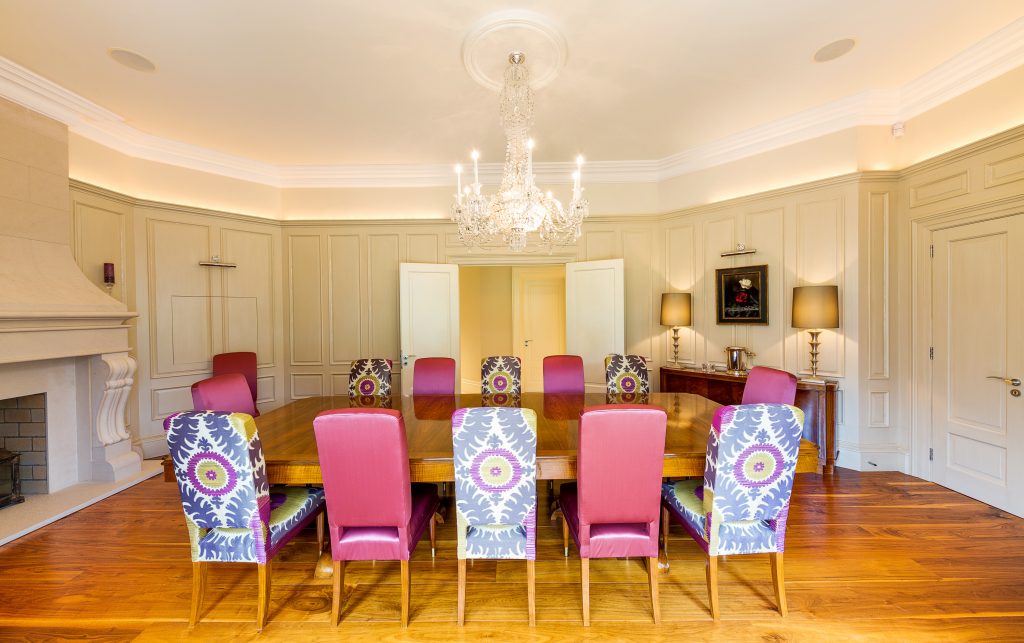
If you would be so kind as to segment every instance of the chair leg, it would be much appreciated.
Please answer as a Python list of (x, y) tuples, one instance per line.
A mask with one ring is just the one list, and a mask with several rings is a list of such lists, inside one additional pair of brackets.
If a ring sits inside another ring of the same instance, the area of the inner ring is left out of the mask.
[(652, 557), (647, 559), (647, 568), (649, 580), (650, 593), (654, 623), (659, 625), (661, 620), (659, 599), (658, 576), (658, 557)]
[(342, 605), (342, 599), (344, 587), (345, 561), (334, 561), (333, 566), (333, 585), (332, 600), (331, 625), (336, 626), (339, 624)]
[(318, 554), (322, 553), (324, 549), (324, 543), (325, 539), (324, 537), (325, 511), (321, 511), (318, 515), (316, 521), (316, 527), (318, 550)]
[(401, 619), (402, 627), (408, 627), (410, 602), (411, 581), (410, 574), (409, 560), (401, 560)]
[(707, 562), (707, 566), (706, 570), (710, 609), (713, 620), (719, 620), (717, 561), (717, 556), (709, 556)]
[(266, 621), (270, 602), (271, 580), (271, 564), (268, 560), (267, 564), (257, 564), (258, 572), (258, 594), (257, 617), (257, 629), (261, 633)]
[(457, 618), (459, 627), (464, 625), (465, 607), (466, 579), (466, 559), (458, 559), (458, 585)]
[(430, 518), (429, 531), (431, 547), (431, 553), (433, 559), (436, 554), (436, 533), (437, 515), (436, 513)]
[(669, 512), (667, 508), (662, 507), (661, 517), (662, 543), (667, 563), (668, 555), (668, 545), (670, 529), (670, 519)]
[(778, 552), (769, 554), (770, 559), (772, 576), (776, 595), (778, 608), (781, 615), (784, 617), (788, 614), (784, 582), (784, 575), (783, 556), (782, 552)]
[(589, 558), (581, 558), (582, 595), (583, 615), (584, 626), (590, 627), (590, 587)]
[(527, 560), (528, 607), (529, 615), (529, 625), (532, 627), (536, 625), (536, 585), (535, 560)]
[(193, 562), (193, 576), (192, 599), (190, 613), (189, 628), (194, 628), (199, 619), (199, 614), (205, 589), (207, 570), (207, 563), (203, 562)]
[(564, 557), (568, 556), (569, 529), (567, 522), (563, 516), (562, 524), (563, 544)]

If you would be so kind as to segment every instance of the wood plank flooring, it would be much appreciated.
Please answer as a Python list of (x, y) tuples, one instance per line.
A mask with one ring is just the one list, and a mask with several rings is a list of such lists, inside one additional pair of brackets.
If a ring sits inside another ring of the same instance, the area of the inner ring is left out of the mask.
[[(411, 623), (406, 631), (399, 626), (399, 563), (350, 562), (345, 575), (346, 600), (340, 628), (329, 627), (331, 580), (313, 578), (317, 549), (311, 528), (285, 549), (273, 565), (272, 601), (268, 625), (261, 636), (255, 633), (256, 575), (255, 565), (211, 565), (200, 626), (190, 632), (187, 627), (192, 568), (177, 487), (158, 479), (148, 481), (0, 548), (0, 640), (80, 639), (165, 641), (174, 639), (407, 640), (445, 641), (483, 638), (501, 640), (831, 640), (1024, 640), (1024, 521), (933, 484), (900, 474), (839, 471), (832, 479), (799, 473), (787, 536), (785, 560), (789, 616), (783, 619), (776, 611), (767, 556), (731, 557), (720, 563), (721, 622), (710, 620), (701, 550), (677, 527), (672, 528), (669, 571), (660, 575), (662, 626), (653, 626), (642, 560), (596, 560), (591, 563), (592, 628), (582, 628), (579, 559), (571, 545), (569, 559), (562, 558), (561, 524), (542, 521), (538, 527), (537, 628), (527, 627), (526, 564), (521, 561), (476, 561), (469, 569), (465, 628), (457, 628), (455, 537), (452, 520), (438, 528), (438, 556), (432, 561), (428, 542), (421, 542), (413, 557)], [(541, 484), (541, 507), (549, 500)]]

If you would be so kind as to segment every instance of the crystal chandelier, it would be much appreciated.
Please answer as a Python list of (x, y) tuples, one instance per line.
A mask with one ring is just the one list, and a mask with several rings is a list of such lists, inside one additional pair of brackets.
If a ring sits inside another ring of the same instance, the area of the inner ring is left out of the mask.
[(529, 85), (529, 74), (522, 52), (514, 52), (509, 55), (509, 66), (504, 75), (504, 83), (500, 98), (500, 113), (506, 137), (506, 150), (502, 178), (498, 192), (491, 196), (482, 195), (478, 169), (479, 153), (474, 149), (472, 156), (474, 166), (473, 183), (462, 187), (462, 165), (456, 165), (457, 189), (450, 217), (458, 226), (460, 241), (472, 247), (478, 247), (499, 238), (514, 252), (521, 252), (527, 247), (527, 234), (534, 232), (550, 247), (556, 245), (571, 245), (580, 237), (582, 221), (589, 213), (589, 204), (582, 196), (581, 178), (582, 156), (576, 158), (572, 199), (567, 209), (549, 192), (543, 192), (536, 186), (533, 173), (532, 154), (534, 143), (528, 134), (533, 120), (533, 92)]

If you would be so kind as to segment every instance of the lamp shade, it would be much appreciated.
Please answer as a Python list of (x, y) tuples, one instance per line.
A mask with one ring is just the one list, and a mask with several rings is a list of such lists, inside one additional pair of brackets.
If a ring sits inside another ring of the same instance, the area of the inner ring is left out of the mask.
[(661, 303), (661, 325), (674, 327), (679, 326), (690, 326), (692, 322), (691, 313), (691, 293), (663, 293)]
[(802, 286), (794, 287), (793, 293), (792, 316), (792, 327), (797, 328), (810, 329), (833, 328), (839, 328), (839, 314), (838, 287), (834, 285), (818, 285), (816, 286)]

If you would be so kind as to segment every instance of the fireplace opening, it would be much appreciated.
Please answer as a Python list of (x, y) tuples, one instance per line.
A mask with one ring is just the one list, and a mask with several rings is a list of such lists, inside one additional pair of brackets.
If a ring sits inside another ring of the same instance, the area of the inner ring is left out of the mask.
[(0, 401), (0, 507), (18, 502), (22, 494), (48, 494), (47, 438), (46, 427), (46, 393), (39, 393)]

